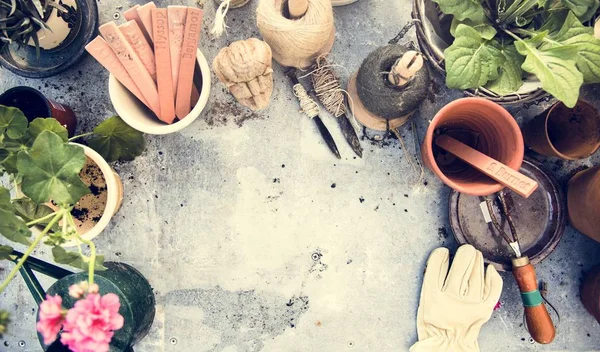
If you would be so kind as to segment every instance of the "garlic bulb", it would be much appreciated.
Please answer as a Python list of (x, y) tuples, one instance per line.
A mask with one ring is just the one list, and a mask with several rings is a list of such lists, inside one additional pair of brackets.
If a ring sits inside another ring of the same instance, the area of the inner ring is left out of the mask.
[(213, 61), (213, 68), (219, 80), (226, 85), (228, 89), (241, 104), (253, 110), (261, 110), (268, 106), (273, 87), (272, 66), (272, 54), (271, 49), (267, 43), (255, 38), (251, 38), (246, 40), (237, 41), (222, 49), (220, 51)]

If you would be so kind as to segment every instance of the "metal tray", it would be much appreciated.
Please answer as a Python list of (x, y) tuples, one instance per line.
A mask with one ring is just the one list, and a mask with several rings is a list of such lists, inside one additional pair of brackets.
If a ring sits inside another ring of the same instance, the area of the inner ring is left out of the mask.
[[(528, 198), (523, 198), (509, 190), (505, 191), (515, 225), (518, 234), (523, 255), (529, 257), (532, 264), (538, 263), (544, 259), (555, 249), (564, 233), (566, 220), (566, 203), (564, 194), (554, 178), (541, 168), (539, 164), (529, 159), (525, 159), (519, 171), (538, 182), (539, 188)], [(480, 206), (483, 198), (467, 195), (452, 191), (449, 198), (449, 216), (451, 228), (456, 239), (461, 244), (469, 243), (481, 251), (486, 261), (492, 264), (500, 271), (511, 271), (511, 259), (515, 255), (493, 226), (485, 222)], [(506, 232), (510, 233), (508, 223), (500, 214), (495, 204), (493, 209), (496, 216)]]

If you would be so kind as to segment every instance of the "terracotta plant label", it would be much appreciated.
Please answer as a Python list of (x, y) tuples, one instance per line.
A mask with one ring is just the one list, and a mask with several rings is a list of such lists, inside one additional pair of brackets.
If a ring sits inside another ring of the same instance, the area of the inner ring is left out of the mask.
[(153, 39), (152, 22), (152, 9), (156, 8), (155, 2), (150, 2), (136, 9), (137, 13), (150, 38), (149, 42), (151, 43)]
[(193, 80), (195, 65), (197, 58), (197, 47), (200, 36), (200, 32), (202, 28), (203, 11), (196, 8), (189, 8), (187, 13), (185, 31), (181, 54), (179, 78), (178, 82), (176, 102), (176, 114), (179, 119), (183, 119), (191, 110), (191, 97), (193, 85)]
[(112, 74), (116, 77), (118, 81), (122, 84), (134, 95), (147, 106), (150, 107), (147, 101), (125, 68), (111, 48), (102, 37), (99, 36), (93, 40), (86, 46), (86, 50), (104, 67)]
[(119, 26), (119, 28), (126, 38), (144, 65), (147, 70), (156, 82), (156, 65), (153, 51), (136, 21), (128, 21), (127, 23)]
[(175, 120), (174, 96), (172, 78), (169, 29), (168, 24), (168, 14), (167, 9), (152, 9), (154, 46), (156, 57), (158, 84), (158, 89), (160, 100), (161, 115), (158, 117), (163, 121), (170, 124)]
[(185, 29), (185, 23), (187, 15), (187, 7), (181, 6), (168, 6), (168, 24), (169, 38), (172, 72), (172, 79), (174, 87), (174, 95), (177, 89), (180, 65), (182, 47)]
[(140, 8), (140, 5), (135, 5), (135, 6), (131, 8), (123, 13), (124, 18), (128, 21), (135, 21), (143, 32), (146, 39), (150, 44), (152, 40), (151, 37), (147, 31), (141, 19), (138, 14), (137, 9)]
[(99, 27), (101, 34), (112, 49), (131, 77), (135, 77), (136, 86), (137, 86), (149, 104), (153, 112), (160, 117), (160, 109), (158, 93), (156, 84), (131, 46), (127, 41), (125, 37), (114, 22), (110, 22)]
[(527, 198), (537, 189), (538, 185), (536, 181), (516, 171), (494, 159), (486, 155), (455, 139), (445, 135), (442, 135), (435, 138), (435, 144), (453, 154), (488, 176), (509, 188), (523, 197)]

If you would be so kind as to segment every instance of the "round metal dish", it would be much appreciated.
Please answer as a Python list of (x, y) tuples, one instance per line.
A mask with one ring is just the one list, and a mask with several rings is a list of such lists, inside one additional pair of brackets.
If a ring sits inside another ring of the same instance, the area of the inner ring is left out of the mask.
[(36, 55), (36, 49), (32, 46), (4, 45), (0, 52), (0, 65), (6, 68), (17, 75), (29, 78), (45, 78), (53, 76), (63, 72), (78, 62), (86, 54), (85, 47), (96, 35), (98, 24), (98, 6), (95, 0), (77, 0), (77, 21), (73, 29), (65, 41), (57, 48), (50, 50), (46, 50), (42, 49), (39, 58)]
[[(526, 158), (523, 162), (520, 172), (538, 182), (539, 188), (527, 199), (519, 196), (511, 191), (505, 189), (505, 194), (511, 210), (511, 214), (518, 234), (523, 256), (528, 256), (532, 264), (538, 263), (544, 259), (555, 249), (564, 233), (566, 220), (566, 207), (565, 196), (553, 177), (541, 169), (540, 165), (533, 161)], [(462, 244), (469, 243), (482, 252), (486, 261), (494, 265), (499, 271), (508, 271), (512, 270), (511, 259), (515, 257), (513, 252), (491, 223), (485, 222), (480, 206), (483, 198), (459, 193), (452, 190), (449, 199), (449, 216), (451, 228), (458, 243)], [(494, 205), (493, 209), (497, 219), (506, 232), (510, 234), (508, 223), (499, 213), (498, 208)]]

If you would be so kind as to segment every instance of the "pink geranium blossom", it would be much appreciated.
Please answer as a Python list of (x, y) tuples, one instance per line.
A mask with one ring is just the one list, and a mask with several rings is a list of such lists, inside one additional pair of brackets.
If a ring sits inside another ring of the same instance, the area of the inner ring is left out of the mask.
[(118, 330), (123, 326), (124, 318), (118, 313), (120, 306), (119, 297), (111, 292), (101, 297), (99, 294), (91, 293), (84, 298), (76, 302), (74, 307), (68, 311), (64, 324), (61, 342), (75, 352), (105, 352), (109, 351), (109, 344), (114, 334), (113, 330)]
[(45, 300), (40, 304), (39, 313), (39, 320), (36, 326), (38, 332), (44, 337), (44, 344), (49, 345), (55, 341), (58, 333), (59, 333), (64, 319), (62, 308), (62, 299), (59, 295), (53, 296), (47, 295)]

